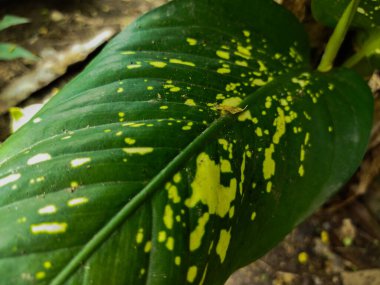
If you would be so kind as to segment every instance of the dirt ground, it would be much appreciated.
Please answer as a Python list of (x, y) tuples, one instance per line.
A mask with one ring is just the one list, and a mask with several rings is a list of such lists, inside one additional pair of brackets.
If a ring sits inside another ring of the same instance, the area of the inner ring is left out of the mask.
[[(380, 284), (380, 103), (379, 96), (380, 82), (378, 74), (374, 74), (370, 81), (376, 100), (376, 115), (371, 143), (362, 165), (358, 172), (344, 188), (315, 214), (289, 234), (285, 240), (264, 257), (237, 272), (227, 281), (226, 285), (302, 285), (312, 284), (373, 285)], [(16, 43), (28, 49), (41, 58), (37, 63), (20, 60), (0, 63), (0, 141), (4, 141), (9, 134), (9, 117), (8, 108), (14, 106), (26, 106), (40, 101), (54, 93), (83, 68), (96, 54), (109, 38), (139, 15), (166, 1), (162, 0), (68, 0), (0, 1), (0, 19), (6, 14), (22, 16), (30, 19), (31, 23), (0, 32), (0, 42), (9, 42)], [(296, 14), (299, 19), (304, 22), (311, 35), (312, 51), (317, 58), (330, 31), (316, 24), (310, 17), (310, 9), (306, 0), (279, 0)]]

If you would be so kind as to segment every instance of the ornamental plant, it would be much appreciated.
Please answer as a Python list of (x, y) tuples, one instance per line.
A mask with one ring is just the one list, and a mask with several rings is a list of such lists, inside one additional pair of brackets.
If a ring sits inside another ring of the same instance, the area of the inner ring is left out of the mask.
[[(334, 59), (352, 20), (359, 21), (363, 9), (371, 15), (378, 15), (378, 10), (360, 6), (358, 1), (333, 1), (342, 6), (330, 8), (331, 1), (314, 0), (314, 8), (320, 13), (332, 13), (331, 24), (337, 24), (318, 69), (314, 71), (310, 64), (307, 36), (302, 26), (292, 14), (273, 1), (251, 0), (175, 0), (142, 16), (110, 42), (96, 58), (28, 123), (9, 138), (0, 149), (0, 277), (3, 284), (223, 284), (233, 271), (262, 256), (344, 184), (359, 165), (368, 143), (373, 111), (373, 98), (365, 81), (356, 72), (344, 67), (333, 68)], [(368, 16), (365, 27), (379, 24)], [(362, 1), (365, 6), (378, 1)]]

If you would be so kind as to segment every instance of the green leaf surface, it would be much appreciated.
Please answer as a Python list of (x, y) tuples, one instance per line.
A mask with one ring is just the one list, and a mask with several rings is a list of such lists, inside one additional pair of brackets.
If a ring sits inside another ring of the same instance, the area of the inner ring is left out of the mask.
[[(312, 11), (313, 15), (317, 20), (326, 25), (333, 27), (335, 26), (343, 13), (344, 10), (350, 2), (352, 0), (312, 0)], [(375, 28), (380, 26), (380, 4), (379, 0), (361, 0), (355, 17), (351, 25), (356, 28), (369, 29)]]
[(20, 25), (21, 24), (28, 23), (29, 21), (29, 19), (17, 16), (11, 15), (5, 15), (1, 21), (0, 22), (0, 31), (8, 28), (12, 26)]
[(141, 17), (109, 43), (87, 68), (58, 94), (27, 124), (8, 139), (0, 150), (0, 275), (6, 284), (222, 284), (234, 270), (263, 255), (346, 181), (359, 164), (367, 145), (372, 117), (372, 96), (364, 81), (351, 71), (344, 69), (322, 74), (310, 70), (308, 44), (302, 27), (290, 13), (271, 1), (188, 0), (171, 2)]
[(39, 58), (27, 50), (15, 44), (5, 43), (0, 43), (0, 60), (13, 60), (15, 59), (22, 58), (30, 60), (36, 60)]

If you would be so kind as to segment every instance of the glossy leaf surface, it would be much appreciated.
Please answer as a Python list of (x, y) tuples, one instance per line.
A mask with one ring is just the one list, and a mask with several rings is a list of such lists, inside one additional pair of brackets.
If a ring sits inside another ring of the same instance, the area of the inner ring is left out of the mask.
[(306, 36), (295, 18), (280, 6), (270, 1), (218, 1), (198, 0), (172, 2), (143, 16), (112, 41), (78, 77), (69, 84), (36, 115), (33, 120), (14, 134), (0, 149), (0, 277), (11, 284), (222, 284), (234, 270), (261, 256), (343, 184), (358, 166), (367, 144), (372, 115), (372, 97), (366, 84), (353, 72), (344, 69), (323, 75), (309, 70)]

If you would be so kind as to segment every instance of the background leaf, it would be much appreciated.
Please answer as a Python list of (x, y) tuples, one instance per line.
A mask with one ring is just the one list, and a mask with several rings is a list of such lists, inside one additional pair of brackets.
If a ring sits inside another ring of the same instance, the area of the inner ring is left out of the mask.
[(0, 43), (0, 60), (13, 60), (18, 58), (22, 58), (30, 60), (36, 60), (39, 58), (37, 57), (27, 50), (15, 44), (5, 43)]
[(28, 23), (29, 21), (29, 19), (12, 15), (5, 15), (1, 21), (0, 22), (0, 31), (8, 28), (12, 26), (20, 25), (21, 24)]
[[(380, 35), (379, 31), (380, 27), (380, 4), (378, 0), (362, 0), (359, 5), (356, 15), (352, 23), (352, 28), (357, 28), (357, 35), (355, 39), (355, 45), (356, 53), (345, 63), (349, 67), (354, 67), (361, 75), (368, 76), (376, 69), (380, 68)], [(333, 27), (336, 25), (344, 10), (350, 2), (350, 0), (336, 0), (332, 1), (328, 0), (312, 0), (312, 8), (313, 16), (320, 22), (328, 26)]]
[(0, 149), (0, 273), (3, 281), (10, 284), (61, 284), (64, 280), (68, 284), (222, 284), (233, 270), (261, 256), (337, 189), (355, 170), (364, 152), (368, 139), (372, 116), (372, 96), (366, 84), (354, 73), (344, 69), (325, 74), (310, 71), (306, 35), (297, 20), (283, 8), (270, 1), (219, 1), (198, 0), (194, 1), (174, 1), (143, 16), (110, 42), (83, 72), (50, 101), (33, 119), (8, 139)]
[(358, 33), (355, 41), (357, 46), (358, 51), (345, 63), (348, 66), (353, 67), (361, 74), (366, 76), (370, 76), (376, 69), (380, 68), (380, 28), (376, 28), (369, 31)]
[[(333, 27), (336, 25), (344, 10), (350, 2), (352, 0), (312, 0), (312, 12), (314, 17), (320, 22), (328, 26)], [(380, 8), (378, 0), (361, 0), (356, 15), (351, 25), (356, 28), (369, 29), (375, 28), (380, 26)]]

